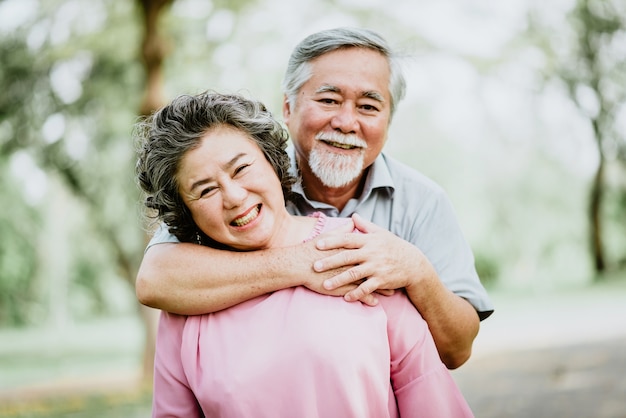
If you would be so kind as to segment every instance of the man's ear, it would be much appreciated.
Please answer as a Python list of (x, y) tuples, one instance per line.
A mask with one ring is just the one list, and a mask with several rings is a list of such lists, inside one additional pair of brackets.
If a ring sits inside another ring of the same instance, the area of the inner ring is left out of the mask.
[(290, 106), (287, 95), (284, 95), (283, 100), (283, 120), (285, 124), (287, 124), (291, 113)]

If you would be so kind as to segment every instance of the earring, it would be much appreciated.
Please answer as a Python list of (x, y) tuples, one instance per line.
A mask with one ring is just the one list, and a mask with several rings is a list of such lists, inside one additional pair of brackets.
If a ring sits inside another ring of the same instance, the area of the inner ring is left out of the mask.
[(200, 231), (196, 231), (196, 240), (198, 245), (202, 245), (202, 238), (199, 232)]

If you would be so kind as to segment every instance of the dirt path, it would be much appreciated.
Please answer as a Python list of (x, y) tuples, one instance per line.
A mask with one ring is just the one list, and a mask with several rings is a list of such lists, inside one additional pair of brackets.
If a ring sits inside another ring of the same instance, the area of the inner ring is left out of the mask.
[(489, 418), (565, 417), (572, 418), (626, 418), (626, 337), (606, 340), (597, 340), (592, 343), (571, 345), (539, 349), (499, 352), (473, 360), (453, 373), (477, 418)]
[(495, 294), (496, 313), (482, 324), (482, 328), (474, 346), (472, 358), (453, 374), (478, 418), (536, 418), (547, 417), (590, 418), (626, 418), (626, 285), (582, 289), (568, 293), (543, 293), (529, 297), (520, 297), (514, 294)]

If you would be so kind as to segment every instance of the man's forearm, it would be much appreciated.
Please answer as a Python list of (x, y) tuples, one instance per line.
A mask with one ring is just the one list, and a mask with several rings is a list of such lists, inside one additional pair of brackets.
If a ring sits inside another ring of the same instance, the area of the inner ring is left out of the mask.
[(178, 314), (191, 315), (215, 312), (270, 292), (302, 284), (303, 274), (292, 270), (297, 269), (303, 270), (307, 267), (295, 262), (296, 251), (291, 248), (246, 252), (223, 251), (188, 243), (164, 243), (152, 246), (146, 252), (138, 273), (136, 283), (136, 293), (140, 302), (148, 306)]
[(448, 290), (436, 276), (430, 280), (423, 281), (421, 286), (407, 287), (407, 294), (428, 324), (440, 356), (445, 365), (450, 369), (458, 368), (468, 360), (471, 354), (473, 342), (478, 333), (480, 324), (477, 312), (469, 302)]

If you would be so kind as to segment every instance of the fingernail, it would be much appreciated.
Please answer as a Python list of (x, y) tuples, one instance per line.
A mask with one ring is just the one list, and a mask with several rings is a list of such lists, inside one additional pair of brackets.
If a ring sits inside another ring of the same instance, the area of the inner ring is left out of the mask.
[(317, 246), (319, 249), (323, 249), (325, 246), (325, 242), (324, 240), (320, 240), (317, 242)]
[(321, 261), (316, 261), (315, 263), (314, 261), (313, 267), (315, 271), (319, 271), (321, 270), (323, 266)]

